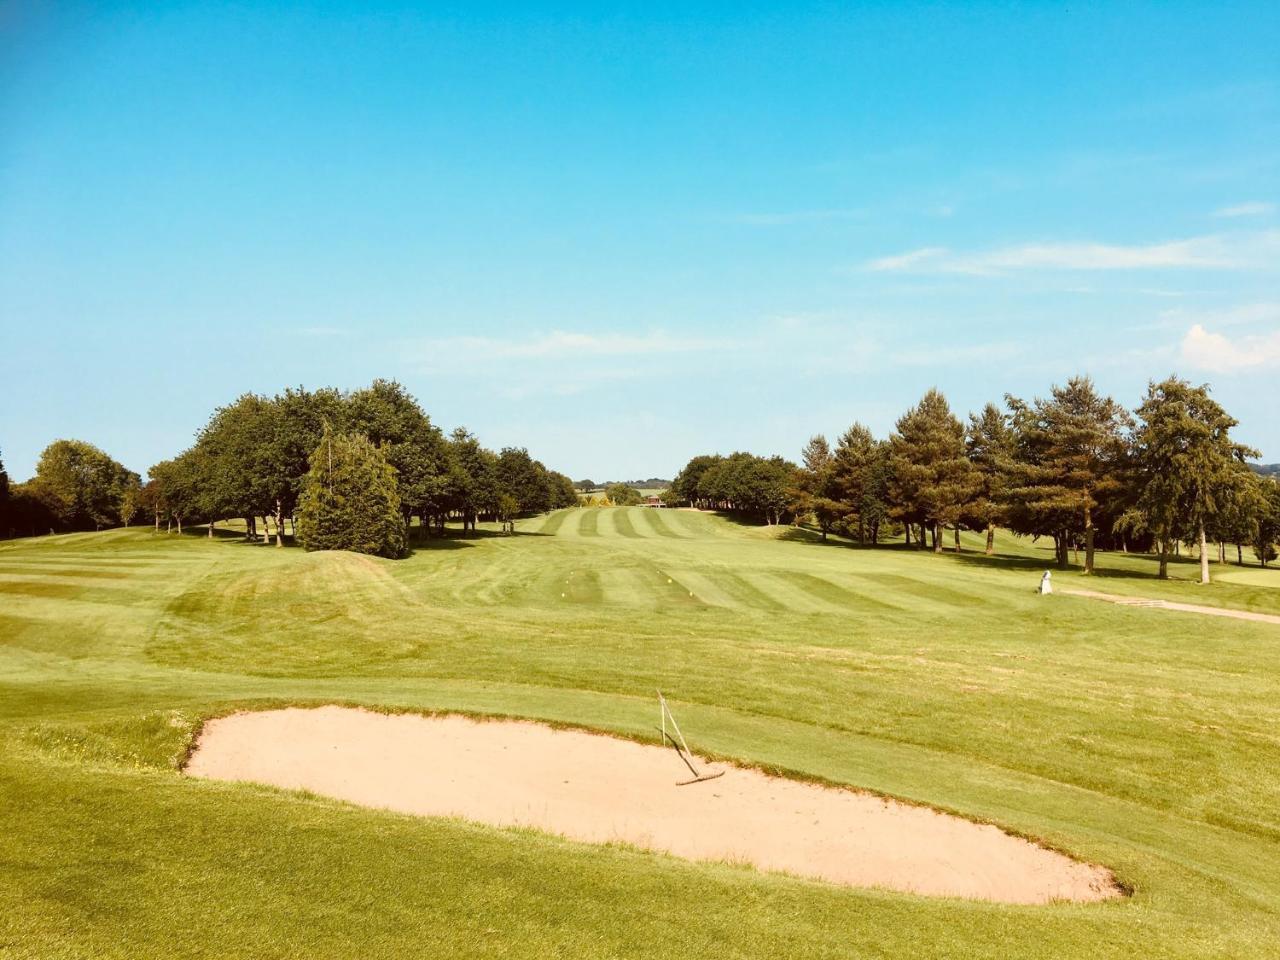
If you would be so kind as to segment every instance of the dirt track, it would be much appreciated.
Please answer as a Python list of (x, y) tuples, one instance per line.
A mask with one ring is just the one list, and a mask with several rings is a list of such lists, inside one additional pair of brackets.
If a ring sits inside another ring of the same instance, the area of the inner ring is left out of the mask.
[(849, 790), (832, 789), (729, 766), (721, 779), (676, 787), (689, 774), (673, 750), (526, 722), (479, 722), (456, 716), (385, 715), (356, 709), (324, 707), (238, 714), (208, 722), (187, 768), (191, 776), (301, 788), (366, 806), (424, 815), (452, 815), (497, 826), (524, 825), (589, 842), (619, 841), (696, 860), (726, 860), (843, 884), (1024, 904), (1105, 899), (1119, 894), (1108, 870), (1071, 859), (990, 826)]
[(1257, 622), (1280, 624), (1280, 616), (1225, 608), (1137, 597), (1110, 594), (1087, 590), (1063, 589), (1056, 592), (1066, 595), (1084, 597), (1106, 601), (1120, 605), (1162, 609), (1232, 618)]

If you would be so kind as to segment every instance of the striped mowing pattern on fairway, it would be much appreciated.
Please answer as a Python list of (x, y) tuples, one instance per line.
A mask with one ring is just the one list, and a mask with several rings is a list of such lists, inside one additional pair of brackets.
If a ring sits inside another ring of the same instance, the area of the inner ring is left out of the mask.
[(555, 511), (547, 515), (536, 532), (545, 535), (555, 535), (570, 513), (569, 509)]
[(640, 537), (633, 525), (629, 514), (632, 508), (616, 508), (607, 512), (617, 534), (627, 538), (636, 539)]
[(685, 539), (683, 535), (677, 532), (670, 526), (666, 517), (669, 511), (661, 508), (639, 508), (644, 525), (657, 536), (678, 539)]
[[(996, 558), (816, 541), (807, 530), (754, 527), (702, 512), (579, 508), (518, 521), (518, 536), (498, 537), (495, 525), (417, 543), (407, 560), (389, 561), (133, 530), (0, 544), (0, 761), (0, 941), (27, 956), (333, 955), (353, 915), (366, 920), (386, 955), (410, 955), (425, 942), (449, 957), (636, 956), (962, 956), (986, 960), (1272, 958), (1279, 938), (1280, 764), (1280, 626), (1033, 593), (1049, 551), (1002, 533)], [(697, 866), (618, 847), (574, 844), (530, 830), (492, 831), (441, 818), (396, 817), (260, 787), (180, 783), (174, 774), (198, 721), (255, 703), (339, 701), (383, 708), (531, 717), (655, 740), (654, 689), (667, 692), (696, 749), (919, 801), (999, 824), (1116, 869), (1137, 895), (1104, 907), (1010, 908), (841, 889), (719, 865)], [(1195, 564), (1172, 564), (1177, 581), (1156, 581), (1152, 557), (1101, 554), (1107, 592), (1280, 613), (1280, 571), (1241, 571), (1259, 582), (1194, 586)], [(687, 905), (688, 924), (670, 925), (669, 906)]]

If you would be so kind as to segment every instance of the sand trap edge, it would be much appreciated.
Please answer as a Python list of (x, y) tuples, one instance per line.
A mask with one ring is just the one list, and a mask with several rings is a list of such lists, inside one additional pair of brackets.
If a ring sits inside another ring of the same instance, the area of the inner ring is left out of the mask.
[[(856, 884), (763, 867), (750, 862), (702, 860), (624, 840), (601, 842), (578, 838), (534, 825), (503, 826), (460, 814), (421, 813), (371, 805), (305, 787), (291, 787), (260, 780), (236, 780), (209, 777), (210, 782), (244, 784), (288, 794), (308, 795), (328, 803), (397, 816), (453, 820), (484, 829), (532, 831), (575, 845), (612, 846), (648, 856), (668, 857), (688, 865), (735, 864), (753, 872), (836, 888), (1006, 906), (1082, 906), (1122, 902), (1134, 896), (1138, 887), (1118, 875), (1112, 867), (1080, 857), (1072, 851), (1032, 834), (991, 819), (926, 801), (835, 780), (804, 770), (755, 761), (699, 748), (699, 759), (799, 785), (811, 786), (918, 809), (978, 827), (990, 827), (1005, 835), (1105, 875), (1107, 887), (1105, 894), (1091, 898), (1061, 898), (1035, 904), (906, 890), (890, 885)], [(572, 721), (534, 717), (515, 713), (474, 711), (465, 709), (371, 705), (358, 701), (328, 698), (266, 698), (234, 703), (199, 715), (191, 726), (187, 742), (175, 766), (184, 777), (209, 722), (235, 716), (287, 710), (312, 710), (330, 707), (389, 717), (412, 717), (428, 719), (463, 719), (477, 723), (519, 724), (613, 740), (649, 748), (662, 747), (658, 739), (623, 730), (606, 729)]]

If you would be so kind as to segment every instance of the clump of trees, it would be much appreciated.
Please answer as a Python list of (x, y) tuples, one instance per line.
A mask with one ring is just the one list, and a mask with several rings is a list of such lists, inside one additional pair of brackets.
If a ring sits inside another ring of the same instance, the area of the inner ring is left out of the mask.
[[(147, 484), (97, 448), (79, 441), (59, 440), (46, 449), (32, 481), (12, 487), (0, 500), (3, 519), (0, 532), (22, 535), (127, 524), (144, 515), (159, 531), (206, 523), (211, 537), (219, 521), (243, 517), (247, 538), (283, 544), (288, 533), (301, 534), (299, 510), (305, 496), (316, 500), (313, 456), (325, 436), (341, 440), (351, 459), (368, 447), (380, 457), (396, 497), (390, 499), (371, 488), (365, 497), (372, 505), (352, 506), (367, 534), (371, 511), (385, 517), (385, 503), (394, 502), (402, 537), (442, 535), (449, 519), (473, 531), (479, 519), (509, 523), (519, 516), (578, 504), (576, 489), (569, 477), (547, 468), (520, 446), (493, 453), (462, 427), (446, 436), (400, 383), (377, 379), (369, 387), (351, 392), (290, 388), (273, 396), (246, 394), (214, 411), (190, 448), (149, 468)], [(392, 555), (394, 540), (378, 534), (374, 553)], [(319, 524), (313, 544), (324, 542), (332, 525)], [(364, 532), (351, 543), (368, 544)]]
[(609, 503), (616, 506), (634, 506), (643, 503), (643, 498), (639, 491), (624, 483), (611, 483), (606, 485), (603, 492), (605, 500)]
[(1235, 546), (1237, 562), (1243, 562), (1243, 547), (1249, 544), (1262, 564), (1275, 560), (1280, 531), (1280, 484), (1249, 469), (1247, 458), (1258, 455), (1230, 435), (1237, 424), (1209, 395), (1209, 389), (1175, 377), (1150, 384), (1141, 405), (1132, 413), (1109, 397), (1100, 395), (1089, 377), (1076, 377), (1032, 402), (1006, 395), (1002, 404), (991, 403), (962, 423), (939, 391), (931, 390), (899, 419), (889, 437), (877, 439), (865, 425), (854, 423), (832, 446), (824, 436), (813, 436), (803, 448), (801, 464), (743, 453), (694, 456), (672, 483), (671, 495), (682, 503), (780, 522), (783, 518), (813, 523), (824, 539), (834, 531), (874, 545), (888, 534), (940, 552), (948, 528), (959, 550), (961, 529), (986, 533), (986, 553), (994, 553), (996, 528), (1053, 540), (1058, 566), (1068, 566), (1073, 552), (1084, 551), (1083, 573), (1094, 572), (1096, 549), (1152, 550), (1160, 556), (1160, 576), (1167, 576), (1169, 558), (1185, 544), (1198, 549), (1202, 582), (1209, 582), (1209, 556), (1216, 543), (1218, 559), (1225, 563), (1228, 543)]
[(7, 536), (33, 535), (57, 531), (95, 530), (129, 524), (137, 513), (141, 488), (140, 478), (97, 447), (79, 440), (57, 440), (44, 449), (39, 459), (34, 477), (25, 483), (11, 485), (0, 464), (0, 532)]
[(711, 509), (758, 518), (769, 524), (779, 524), (793, 509), (796, 465), (778, 456), (764, 458), (744, 452), (736, 452), (726, 457), (717, 455), (694, 457), (672, 482), (671, 490), (682, 500), (704, 509)]
[[(316, 481), (313, 456), (325, 436), (344, 438), (345, 449), (352, 458), (362, 449), (356, 438), (376, 450), (388, 469), (404, 534), (416, 529), (424, 536), (443, 535), (447, 519), (461, 521), (464, 530), (474, 530), (479, 519), (509, 522), (515, 517), (578, 503), (571, 479), (547, 468), (522, 448), (508, 447), (496, 455), (462, 427), (446, 436), (400, 383), (377, 379), (369, 387), (348, 393), (328, 388), (312, 391), (291, 388), (273, 397), (248, 394), (215, 411), (189, 450), (152, 469), (147, 499), (159, 524), (161, 516), (181, 522), (209, 522), (211, 536), (217, 518), (244, 517), (248, 538), (271, 537), (282, 546), (288, 527), (300, 534), (295, 518), (302, 500)], [(378, 515), (385, 509), (380, 495), (369, 494)], [(386, 545), (373, 552), (386, 554)]]

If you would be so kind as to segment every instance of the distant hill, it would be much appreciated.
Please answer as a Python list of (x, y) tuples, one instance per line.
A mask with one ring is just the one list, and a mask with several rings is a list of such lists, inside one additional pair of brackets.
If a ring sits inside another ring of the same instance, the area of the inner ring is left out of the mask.
[(1264, 464), (1251, 463), (1249, 465), (1252, 470), (1260, 475), (1267, 476), (1280, 477), (1280, 463)]
[[(643, 480), (606, 481), (599, 483), (591, 482), (590, 489), (601, 489), (613, 483), (619, 483), (637, 490), (659, 490), (668, 489), (671, 484), (670, 480), (659, 478), (650, 478)], [(575, 484), (581, 489), (589, 481), (579, 481)]]

